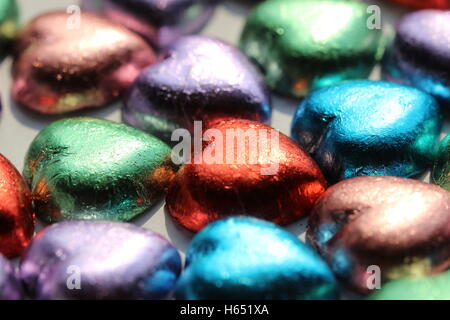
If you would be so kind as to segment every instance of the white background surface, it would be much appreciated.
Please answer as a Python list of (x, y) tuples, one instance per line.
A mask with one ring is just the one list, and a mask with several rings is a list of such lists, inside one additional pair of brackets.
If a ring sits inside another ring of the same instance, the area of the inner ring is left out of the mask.
[[(59, 117), (43, 116), (16, 107), (10, 97), (11, 75), (10, 77), (11, 58), (7, 57), (0, 66), (0, 90), (2, 98), (3, 110), (0, 122), (0, 153), (4, 154), (21, 172), (23, 168), (24, 157), (29, 145), (40, 129)], [(225, 1), (217, 10), (213, 18), (202, 33), (220, 38), (236, 45), (250, 7), (258, 1), (247, 1)], [(173, 223), (164, 210), (164, 202), (162, 201), (152, 209), (132, 222), (153, 230), (170, 239), (179, 250), (184, 253), (193, 234)], [(65, 10), (70, 5), (75, 4), (79, 1), (57, 0), (19, 0), (21, 23), (25, 23), (35, 16), (48, 10), (59, 9)], [(274, 111), (272, 125), (277, 129), (288, 135), (292, 116), (299, 101), (274, 97), (273, 102)], [(120, 122), (120, 102), (100, 109), (81, 111), (70, 116), (80, 115), (104, 118)], [(407, 11), (395, 5), (385, 5), (387, 1), (365, 1), (374, 4), (380, 5), (383, 23), (386, 27), (390, 27), (400, 14)], [(302, 239), (306, 221), (304, 219), (286, 227), (290, 231)], [(375, 69), (371, 78), (377, 79), (379, 71)]]

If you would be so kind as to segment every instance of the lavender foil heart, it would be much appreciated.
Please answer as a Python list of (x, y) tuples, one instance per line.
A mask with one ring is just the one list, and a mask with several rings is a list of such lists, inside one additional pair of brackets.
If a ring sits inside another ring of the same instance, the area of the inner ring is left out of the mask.
[(20, 284), (16, 277), (12, 264), (2, 255), (0, 253), (0, 300), (19, 300), (22, 295)]
[(204, 36), (188, 36), (182, 38), (172, 45), (168, 51), (164, 60), (144, 70), (133, 85), (126, 99), (123, 111), (123, 118), (124, 122), (149, 132), (166, 141), (170, 141), (172, 131), (180, 127), (191, 129), (195, 120), (200, 120), (206, 123), (217, 119), (238, 118), (266, 122), (270, 119), (272, 111), (270, 94), (261, 74), (245, 55), (236, 48), (222, 41)]
[(32, 242), (23, 257), (20, 266), (20, 276), (32, 298), (41, 299), (158, 299), (165, 298), (172, 290), (181, 270), (181, 259), (176, 249), (167, 241), (163, 237), (148, 230), (125, 223), (98, 221), (67, 221), (52, 225), (41, 231)]
[(141, 35), (157, 47), (165, 47), (181, 36), (195, 33), (201, 30), (213, 15), (216, 5), (222, 0), (82, 0), (82, 9), (92, 11), (102, 15), (112, 21), (125, 26)]

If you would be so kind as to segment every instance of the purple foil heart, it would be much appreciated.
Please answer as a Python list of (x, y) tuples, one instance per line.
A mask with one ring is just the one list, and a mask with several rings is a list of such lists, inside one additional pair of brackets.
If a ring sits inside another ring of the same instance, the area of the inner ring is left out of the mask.
[(143, 129), (169, 142), (172, 131), (180, 127), (191, 129), (195, 120), (200, 120), (208, 122), (220, 119), (237, 118), (266, 122), (270, 119), (272, 110), (269, 91), (260, 73), (244, 54), (234, 47), (222, 41), (204, 36), (188, 36), (180, 39), (170, 47), (164, 60), (144, 70), (133, 85), (128, 94), (123, 111), (123, 120), (130, 125)]
[(16, 277), (13, 267), (9, 261), (5, 257), (0, 254), (0, 300), (17, 300), (21, 299), (22, 293), (20, 284)]
[(413, 12), (404, 16), (399, 22), (396, 29), (397, 33), (394, 43), (388, 51), (383, 62), (383, 77), (387, 80), (410, 85), (418, 88), (432, 95), (446, 108), (450, 108), (450, 11), (434, 10), (422, 10)]
[(52, 225), (41, 231), (32, 242), (22, 259), (20, 267), (20, 276), (32, 297), (38, 299), (158, 299), (165, 298), (172, 290), (181, 270), (181, 260), (177, 251), (169, 242), (159, 235), (151, 231), (125, 223), (98, 221), (67, 221)]
[(216, 6), (221, 0), (83, 0), (82, 5), (83, 9), (92, 11), (103, 15), (112, 21), (121, 24), (138, 33), (148, 40), (154, 45), (158, 47), (165, 47), (181, 36), (198, 32), (209, 20), (213, 14)]

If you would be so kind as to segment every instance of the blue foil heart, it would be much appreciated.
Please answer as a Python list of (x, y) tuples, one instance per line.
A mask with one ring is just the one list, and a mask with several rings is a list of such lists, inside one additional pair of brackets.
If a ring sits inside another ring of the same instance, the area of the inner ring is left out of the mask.
[(356, 176), (379, 175), (410, 177), (420, 174), (430, 165), (435, 153), (435, 147), (441, 126), (441, 119), (437, 102), (433, 97), (414, 88), (387, 82), (374, 82), (366, 80), (356, 80), (317, 90), (303, 100), (296, 113), (292, 125), (292, 135), (306, 151), (310, 153), (331, 183)]
[(288, 232), (274, 224), (253, 218), (233, 217), (212, 223), (195, 236), (187, 253), (186, 269), (177, 283), (176, 296), (180, 299), (327, 299), (334, 299), (338, 297), (337, 284), (333, 275), (326, 264), (313, 249), (304, 244)]

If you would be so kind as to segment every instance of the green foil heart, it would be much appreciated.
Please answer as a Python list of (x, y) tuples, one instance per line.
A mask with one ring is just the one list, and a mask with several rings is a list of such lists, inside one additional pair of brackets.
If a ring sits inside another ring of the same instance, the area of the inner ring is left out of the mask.
[(441, 141), (433, 166), (432, 170), (431, 175), (432, 182), (450, 191), (450, 134)]
[(177, 170), (171, 159), (171, 149), (160, 140), (142, 131), (123, 124), (92, 118), (70, 118), (54, 122), (39, 133), (30, 146), (25, 161), (24, 176), (32, 191), (35, 210), (39, 218), (47, 222), (53, 222), (69, 219), (102, 219), (121, 221), (127, 221), (151, 207), (160, 197)]
[(18, 8), (15, 0), (0, 0), (0, 46), (1, 54), (4, 54), (4, 50), (6, 45), (13, 39), (17, 32), (19, 28), (19, 24), (18, 20), (19, 20)]
[(377, 21), (375, 16), (367, 4), (353, 1), (339, 0), (269, 0), (261, 4), (253, 10), (247, 21), (241, 37), (240, 44), (241, 49), (260, 66), (265, 74), (268, 84), (279, 93), (297, 97), (306, 95), (310, 90), (333, 84), (347, 79), (364, 78), (368, 76), (377, 60), (382, 57), (384, 44), (381, 29), (374, 28)]
[(414, 277), (404, 278), (389, 282), (382, 287), (381, 290), (377, 290), (368, 298), (372, 300), (450, 300), (450, 272), (446, 272), (441, 274), (429, 277)]

